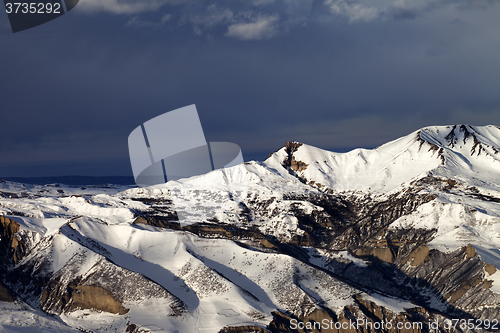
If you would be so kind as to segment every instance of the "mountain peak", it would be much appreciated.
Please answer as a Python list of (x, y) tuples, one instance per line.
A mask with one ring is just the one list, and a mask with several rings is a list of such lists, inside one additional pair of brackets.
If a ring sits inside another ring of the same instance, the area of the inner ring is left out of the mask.
[(465, 155), (466, 156), (475, 156), (497, 154), (500, 149), (500, 128), (492, 125), (484, 126), (473, 126), (465, 124), (455, 124), (457, 125), (425, 127), (421, 130), (432, 137), (434, 142), (443, 147), (446, 147)]
[(382, 145), (374, 149), (366, 149), (358, 148), (346, 153), (335, 153), (294, 141), (287, 142), (281, 149), (271, 155), (264, 163), (268, 166), (299, 178), (306, 183), (317, 184), (339, 190), (349, 190), (354, 189), (365, 190), (388, 191), (428, 173), (439, 173), (448, 178), (466, 174), (479, 179), (486, 175), (495, 176), (500, 170), (500, 128), (495, 126), (473, 126), (465, 124), (424, 127), (408, 135)]

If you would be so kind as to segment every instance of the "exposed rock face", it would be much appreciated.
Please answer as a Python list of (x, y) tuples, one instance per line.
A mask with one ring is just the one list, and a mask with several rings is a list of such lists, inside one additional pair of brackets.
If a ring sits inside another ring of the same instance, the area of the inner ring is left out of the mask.
[(122, 304), (113, 297), (110, 292), (103, 288), (98, 286), (94, 286), (78, 285), (72, 292), (72, 302), (68, 311), (73, 311), (77, 309), (90, 309), (119, 314), (124, 314), (128, 312), (128, 309), (124, 308)]
[(33, 249), (40, 239), (37, 233), (29, 230), (21, 230), (19, 224), (13, 220), (3, 216), (0, 216), (0, 272), (10, 266), (18, 264), (22, 258), (30, 254), (31, 250)]
[(128, 323), (125, 332), (128, 333), (152, 333), (152, 331), (148, 329), (132, 323)]
[(433, 143), (431, 143), (425, 140), (421, 137), (421, 132), (420, 130), (417, 134), (416, 140), (419, 142), (419, 151), (424, 147), (422, 146), (427, 146), (429, 147), (427, 151), (429, 152), (436, 153), (436, 157), (441, 159), (441, 164), (444, 165), (445, 161), (444, 150), (441, 146), (441, 148), (437, 145)]
[(0, 283), (0, 302), (14, 302), (15, 300), (15, 299), (5, 287)]
[(76, 281), (71, 281), (65, 288), (60, 298), (57, 294), (62, 292), (59, 290), (61, 286), (54, 283), (49, 284), (48, 288), (43, 291), (40, 300), (43, 307), (50, 312), (50, 303), (56, 301), (56, 305), (52, 305), (63, 309), (68, 312), (83, 309), (89, 309), (97, 311), (103, 311), (122, 315), (128, 312), (128, 309), (124, 308), (122, 304), (114, 298), (112, 294), (104, 288), (97, 286), (82, 285)]
[(497, 271), (496, 267), (492, 264), (486, 264), (485, 267), (486, 272), (490, 275), (492, 275)]
[(410, 265), (413, 266), (418, 266), (423, 263), (429, 260), (430, 260), (429, 253), (429, 248), (423, 245), (418, 247), (414, 250), (406, 257), (401, 261), (402, 266), (403, 265), (410, 260)]
[[(479, 141), (473, 128), (465, 125), (454, 125), (450, 131), (445, 138), (449, 146), (453, 148), (457, 145), (461, 144), (465, 145), (470, 136), (473, 140), (473, 144), (470, 152), (473, 157), (476, 153), (479, 156), (482, 152), (486, 152), (481, 142)], [(459, 142), (459, 136), (462, 136), (462, 142)]]
[[(413, 333), (430, 331), (429, 323), (444, 318), (438, 314), (428, 313), (425, 309), (419, 308), (414, 308), (398, 314), (356, 296), (355, 299), (355, 305), (344, 307), (343, 311), (338, 314), (319, 309), (315, 311), (306, 317), (297, 317), (278, 312), (273, 313), (274, 320), (269, 324), (268, 329), (273, 333), (287, 332), (300, 333), (307, 333), (311, 332), (316, 333), (326, 332), (339, 333), (386, 332), (391, 333), (402, 332)], [(439, 330), (443, 332), (447, 332), (442, 325)]]
[[(428, 194), (418, 194), (418, 189), (415, 191), (399, 193), (379, 199), (368, 196), (343, 196), (327, 194), (303, 196), (291, 194), (285, 197), (285, 201), (295, 202), (284, 211), (270, 211), (269, 208), (273, 202), (273, 198), (266, 201), (249, 201), (248, 206), (256, 217), (271, 218), (281, 213), (295, 216), (298, 220), (298, 224), (301, 230), (287, 243), (304, 246), (311, 246), (336, 250), (348, 249), (354, 251), (363, 243), (363, 249), (376, 248), (376, 253), (385, 253), (386, 259), (390, 260), (391, 250), (378, 241), (371, 242), (370, 238), (374, 237), (401, 216), (411, 213), (421, 205), (435, 199), (436, 195)], [(315, 206), (312, 212), (303, 209), (299, 203), (301, 201), (311, 203)]]
[(20, 228), (19, 224), (16, 222), (3, 216), (0, 216), (0, 260), (4, 263), (17, 263), (22, 256), (24, 251), (24, 244), (19, 242), (16, 235)]
[(489, 307), (492, 312), (500, 313), (498, 305), (491, 307), (494, 304), (499, 304), (500, 300), (500, 296), (494, 293), (489, 290), (490, 284), (485, 273), (485, 268), (486, 264), (480, 260), (473, 247), (467, 246), (447, 254), (434, 250), (429, 251), (424, 261), (417, 265), (407, 262), (403, 263), (405, 259), (397, 261), (398, 268), (408, 276), (426, 281), (434, 290), (433, 292), (443, 297), (456, 311), (469, 314), (474, 317), (484, 319), (484, 312), (478, 309), (482, 307)]
[[(18, 234), (20, 227), (18, 223), (10, 219), (0, 215), (0, 276), (7, 276), (7, 267), (8, 267), (18, 262), (27, 251), (27, 247), (21, 236)], [(0, 279), (0, 301), (12, 302), (15, 300), (11, 291), (2, 284)]]
[(54, 280), (50, 281), (46, 289), (43, 290), (40, 299), (40, 303), (43, 309), (49, 313), (60, 314), (63, 312), (70, 312), (82, 309), (89, 309), (97, 311), (103, 311), (118, 314), (124, 314), (128, 312), (128, 309), (124, 308), (122, 304), (108, 291), (102, 287), (89, 285), (82, 285), (82, 282), (76, 279), (70, 281), (66, 284), (59, 280)]
[(295, 158), (294, 154), (297, 150), (302, 144), (297, 142), (287, 142), (284, 147), (285, 147), (287, 155), (287, 157), (282, 163), (284, 167), (294, 172), (301, 171), (307, 169), (308, 165), (305, 163), (301, 161), (297, 161)]

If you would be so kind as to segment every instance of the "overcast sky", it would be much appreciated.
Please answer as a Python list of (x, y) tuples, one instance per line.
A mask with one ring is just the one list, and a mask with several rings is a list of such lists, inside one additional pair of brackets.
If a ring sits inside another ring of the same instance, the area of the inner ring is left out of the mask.
[(295, 140), (333, 151), (345, 151), (359, 147), (372, 148), (425, 126), (464, 123), (475, 125), (500, 125), (500, 0), (474, 0), (229, 0), (225, 1), (177, 0), (80, 0), (79, 5), (69, 13), (47, 24), (15, 34), (11, 32), (5, 11), (0, 11), (0, 178), (9, 176), (132, 175), (128, 154), (127, 139), (131, 131), (143, 122), (168, 111), (196, 103), (207, 141), (226, 141), (238, 143), (246, 160), (263, 160), (287, 141)]

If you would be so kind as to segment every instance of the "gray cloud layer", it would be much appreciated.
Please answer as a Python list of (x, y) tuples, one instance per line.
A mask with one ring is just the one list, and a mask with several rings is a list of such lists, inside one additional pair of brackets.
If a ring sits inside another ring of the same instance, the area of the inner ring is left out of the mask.
[[(409, 19), (434, 11), (446, 6), (450, 6), (460, 9), (486, 8), (492, 5), (493, 0), (424, 0), (420, 1), (398, 0), (381, 0), (377, 1), (363, 0), (255, 0), (207, 1), (185, 0), (83, 0), (78, 8), (82, 12), (96, 12), (101, 11), (117, 14), (136, 15), (128, 21), (128, 26), (143, 27), (162, 27), (168, 22), (172, 25), (179, 25), (190, 24), (197, 35), (210, 34), (215, 27), (223, 27), (226, 31), (224, 36), (238, 38), (244, 40), (257, 40), (270, 38), (278, 35), (297, 25), (303, 25), (316, 20), (326, 20), (341, 19), (351, 23), (360, 22), (368, 22), (376, 20)], [(159, 20), (153, 21), (141, 18), (141, 14), (154, 11), (165, 12)], [(179, 12), (179, 17), (174, 18), (167, 10)]]

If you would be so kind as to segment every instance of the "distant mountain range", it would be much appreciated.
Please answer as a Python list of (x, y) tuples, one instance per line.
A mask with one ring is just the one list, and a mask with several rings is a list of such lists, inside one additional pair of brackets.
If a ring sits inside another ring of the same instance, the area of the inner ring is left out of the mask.
[(98, 177), (88, 176), (56, 176), (52, 177), (4, 177), (1, 179), (8, 181), (21, 183), (41, 185), (52, 184), (61, 184), (78, 186), (93, 185), (115, 184), (124, 185), (135, 185), (134, 177), (130, 176), (102, 176)]
[(427, 127), (371, 150), (358, 149), (345, 153), (334, 153), (296, 142), (289, 142), (263, 162), (249, 162), (203, 175), (146, 188), (117, 185), (96, 186), (32, 185), (6, 181), (0, 183), (0, 331), (27, 329), (63, 332), (214, 332), (474, 332), (500, 329), (500, 128), (495, 126), (452, 125)]

